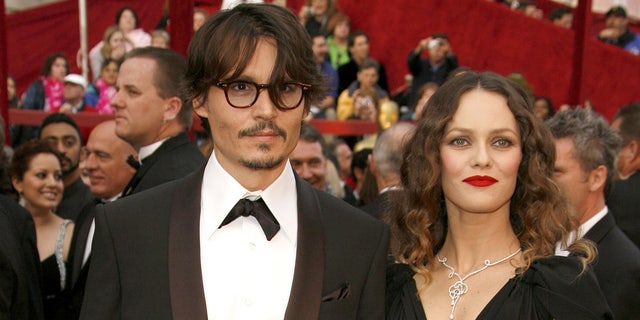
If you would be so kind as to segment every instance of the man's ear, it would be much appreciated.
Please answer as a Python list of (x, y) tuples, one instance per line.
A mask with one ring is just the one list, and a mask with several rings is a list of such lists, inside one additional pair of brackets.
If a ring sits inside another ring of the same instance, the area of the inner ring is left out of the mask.
[(368, 156), (368, 160), (369, 168), (371, 172), (374, 176), (377, 176), (378, 174), (378, 169), (372, 154), (369, 154)]
[(203, 118), (208, 118), (208, 111), (205, 105), (205, 104), (200, 97), (197, 97), (192, 100), (193, 111), (199, 116)]
[(631, 140), (626, 146), (628, 150), (627, 152), (629, 152), (631, 156), (631, 159), (636, 160), (634, 159), (640, 158), (640, 146), (637, 140)]
[(178, 97), (171, 97), (165, 100), (165, 108), (163, 116), (164, 121), (167, 122), (172, 120), (176, 118), (178, 115), (182, 107), (182, 102), (180, 98)]
[(605, 165), (600, 165), (594, 169), (590, 172), (588, 177), (589, 189), (592, 192), (599, 190), (603, 190), (606, 182), (607, 178), (608, 171)]
[(640, 141), (635, 140), (631, 140), (627, 145), (625, 148), (624, 152), (628, 152), (629, 154), (628, 159), (628, 164), (630, 169), (637, 170), (640, 166)]

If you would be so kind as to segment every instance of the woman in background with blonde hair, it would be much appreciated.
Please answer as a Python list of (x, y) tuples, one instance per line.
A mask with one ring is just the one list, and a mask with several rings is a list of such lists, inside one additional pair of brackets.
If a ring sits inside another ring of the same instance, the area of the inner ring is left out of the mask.
[(102, 65), (105, 59), (109, 58), (113, 60), (119, 60), (123, 59), (126, 52), (127, 52), (126, 43), (130, 43), (125, 34), (116, 24), (107, 28), (104, 34), (103, 41), (90, 50), (89, 54), (90, 66), (94, 81), (100, 77), (101, 73)]

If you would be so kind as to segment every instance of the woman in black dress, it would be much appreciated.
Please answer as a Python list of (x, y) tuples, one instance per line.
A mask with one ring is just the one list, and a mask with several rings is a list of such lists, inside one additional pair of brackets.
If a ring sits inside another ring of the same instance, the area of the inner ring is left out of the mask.
[(41, 290), (43, 297), (45, 319), (62, 319), (58, 313), (66, 302), (63, 293), (66, 282), (66, 265), (74, 224), (69, 220), (63, 219), (55, 214), (53, 210), (59, 203), (63, 194), (63, 187), (61, 165), (59, 154), (46, 142), (42, 140), (30, 140), (16, 149), (11, 162), (11, 177), (13, 186), (20, 196), (20, 202), (32, 215), (35, 225), (38, 252), (40, 257), (42, 275)]
[(405, 191), (396, 201), (390, 216), (394, 241), (392, 246), (397, 263), (389, 267), (387, 286), (387, 319), (610, 319), (610, 312), (588, 265), (595, 257), (594, 246), (580, 239), (571, 246), (572, 257), (554, 257), (556, 243), (566, 243), (569, 232), (577, 226), (557, 185), (552, 179), (555, 151), (551, 135), (541, 122), (535, 119), (525, 92), (501, 76), (493, 73), (466, 72), (448, 81), (430, 99), (416, 129), (414, 137), (407, 143), (402, 170), (402, 180)]

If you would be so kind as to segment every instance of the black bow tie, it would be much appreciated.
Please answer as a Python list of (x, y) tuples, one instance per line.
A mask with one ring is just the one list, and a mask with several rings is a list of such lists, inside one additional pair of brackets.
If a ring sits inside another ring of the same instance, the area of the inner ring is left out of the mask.
[(273, 215), (262, 198), (252, 201), (248, 199), (240, 199), (236, 205), (231, 210), (222, 222), (219, 228), (220, 228), (230, 223), (240, 216), (248, 217), (249, 216), (254, 216), (257, 220), (262, 228), (268, 241), (272, 239), (279, 230), (280, 226), (277, 220)]
[(128, 164), (135, 169), (138, 170), (140, 166), (140, 163), (135, 159), (133, 155), (129, 155), (126, 161), (127, 161)]

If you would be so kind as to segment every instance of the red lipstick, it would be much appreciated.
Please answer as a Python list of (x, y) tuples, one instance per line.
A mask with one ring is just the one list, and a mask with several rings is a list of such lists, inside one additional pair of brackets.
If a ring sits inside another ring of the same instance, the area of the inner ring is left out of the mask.
[(499, 181), (490, 176), (472, 176), (464, 179), (463, 182), (467, 183), (473, 186), (480, 187), (486, 187), (498, 182)]

